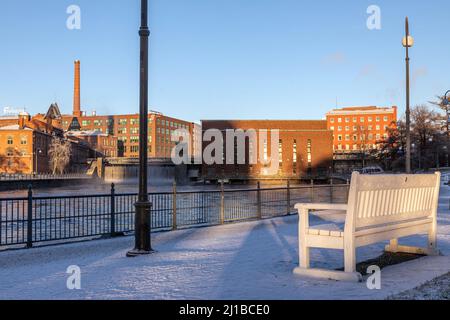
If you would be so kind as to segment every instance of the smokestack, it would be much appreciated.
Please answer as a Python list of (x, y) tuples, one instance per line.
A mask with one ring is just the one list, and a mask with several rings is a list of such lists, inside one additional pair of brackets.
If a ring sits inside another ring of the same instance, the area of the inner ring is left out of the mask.
[(79, 117), (83, 114), (81, 113), (80, 98), (80, 62), (81, 61), (77, 60), (73, 63), (75, 64), (74, 85), (74, 92), (73, 111), (73, 115)]

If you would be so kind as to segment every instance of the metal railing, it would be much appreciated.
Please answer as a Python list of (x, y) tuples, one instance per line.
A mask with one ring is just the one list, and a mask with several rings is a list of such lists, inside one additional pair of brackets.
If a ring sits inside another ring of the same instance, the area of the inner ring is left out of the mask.
[[(71, 239), (79, 239), (123, 235), (134, 231), (134, 204), (137, 200), (137, 194), (117, 194), (113, 183), (109, 194), (46, 197), (34, 196), (30, 187), (27, 197), (0, 199), (0, 248), (3, 249), (17, 246), (29, 248), (51, 242), (67, 242)], [(190, 227), (216, 225), (239, 221), (268, 218), (287, 215), (295, 213), (294, 204), (301, 202), (319, 202), (346, 203), (348, 195), (348, 185), (311, 185), (263, 188), (259, 185), (253, 189), (224, 190), (223, 184), (219, 190), (209, 191), (186, 191), (178, 192), (175, 185), (172, 192), (148, 193), (152, 204), (152, 230), (159, 231)]]
[(0, 176), (0, 181), (23, 181), (46, 180), (53, 180), (86, 179), (90, 179), (93, 177), (86, 174), (77, 173), (61, 174), (47, 174), (43, 173), (35, 174), (14, 174), (2, 173)]

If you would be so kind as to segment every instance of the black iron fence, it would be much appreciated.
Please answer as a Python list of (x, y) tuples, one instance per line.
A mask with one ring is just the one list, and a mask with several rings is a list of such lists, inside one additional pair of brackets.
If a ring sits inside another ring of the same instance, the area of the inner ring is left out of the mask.
[(90, 179), (93, 177), (86, 174), (80, 173), (57, 174), (42, 173), (36, 174), (16, 174), (0, 173), (0, 181), (17, 181), (48, 180), (55, 180), (78, 179)]
[[(31, 187), (27, 197), (0, 199), (0, 248), (23, 246), (29, 248), (51, 242), (67, 242), (71, 239), (79, 239), (123, 235), (134, 231), (134, 204), (137, 200), (137, 194), (117, 194), (113, 185), (109, 194), (46, 197), (34, 196)], [(272, 188), (261, 188), (258, 183), (257, 188), (251, 189), (225, 190), (222, 185), (221, 190), (207, 191), (177, 191), (175, 185), (172, 192), (149, 193), (152, 204), (152, 229), (158, 231), (199, 226), (214, 225), (247, 220), (268, 218), (287, 215), (295, 213), (294, 204), (302, 202), (319, 202), (346, 203), (348, 195), (348, 185), (309, 185)]]

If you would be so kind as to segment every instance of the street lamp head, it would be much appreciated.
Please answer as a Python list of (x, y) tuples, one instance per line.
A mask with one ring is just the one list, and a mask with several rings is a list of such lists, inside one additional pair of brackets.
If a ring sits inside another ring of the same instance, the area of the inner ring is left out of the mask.
[(407, 47), (409, 48), (413, 46), (414, 44), (414, 38), (411, 36), (405, 37), (407, 36), (403, 37), (402, 43), (403, 47)]

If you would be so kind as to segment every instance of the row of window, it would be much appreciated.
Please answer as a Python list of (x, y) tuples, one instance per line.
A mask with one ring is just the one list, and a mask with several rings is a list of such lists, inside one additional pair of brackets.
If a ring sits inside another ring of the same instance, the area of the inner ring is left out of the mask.
[[(365, 122), (367, 118), (367, 122), (372, 122), (374, 119), (375, 118), (370, 116), (368, 117), (359, 117), (360, 122)], [(344, 119), (342, 118), (337, 118), (337, 122), (341, 124), (344, 120), (346, 123), (350, 123), (351, 118), (348, 117)], [(376, 122), (380, 122), (381, 121), (381, 117), (380, 116), (376, 116), (375, 119)], [(388, 116), (384, 116), (383, 119), (384, 122), (388, 122), (389, 121), (389, 117)], [(354, 123), (358, 122), (358, 117), (353, 117), (352, 119)], [(330, 118), (330, 123), (335, 123), (335, 118)]]
[[(380, 125), (376, 125), (375, 128), (376, 131), (380, 131), (382, 127)], [(364, 126), (360, 126), (359, 129), (361, 131), (365, 131), (366, 129), (366, 127)], [(373, 130), (373, 126), (369, 125), (367, 128), (368, 131), (372, 131)], [(358, 126), (354, 126), (352, 127), (353, 131), (358, 131)], [(342, 126), (338, 126), (337, 129), (339, 131), (343, 131), (343, 127)], [(345, 131), (350, 131), (350, 126), (345, 126)], [(383, 128), (386, 131), (388, 129), (388, 125), (384, 125)], [(332, 126), (331, 125), (330, 130), (334, 131), (336, 127)]]
[[(6, 137), (7, 145), (14, 145), (15, 141), (15, 137), (13, 136), (8, 136)], [(28, 138), (27, 136), (24, 136), (20, 137), (20, 144), (23, 145), (27, 145), (28, 143)]]
[[(388, 134), (381, 135), (379, 134), (374, 135), (372, 134), (368, 134), (367, 137), (368, 140), (371, 141), (375, 138), (376, 140), (380, 140), (382, 136), (384, 140), (388, 138)], [(359, 136), (360, 141), (365, 141), (366, 139), (366, 135), (364, 134)], [(345, 141), (350, 141), (351, 139), (350, 135), (345, 135)], [(343, 141), (344, 136), (342, 135), (338, 135), (338, 141)], [(353, 141), (358, 141), (358, 135), (353, 135)]]
[[(375, 144), (371, 145), (359, 145), (355, 144), (351, 146), (348, 144), (345, 145), (345, 147), (341, 144), (340, 143), (337, 147), (338, 150), (344, 150), (344, 147), (347, 151), (352, 149), (355, 150), (362, 150), (363, 148), (367, 149), (368, 148), (376, 149), (380, 147), (379, 146)], [(336, 148), (334, 147), (333, 147), (334, 149)]]
[[(6, 156), (9, 157), (13, 157), (17, 155), (17, 154), (13, 148), (7, 148), (6, 151)], [(20, 150), (19, 152), (18, 150), (18, 155), (22, 156), (23, 157), (28, 155), (28, 154), (26, 150)]]
[(189, 130), (189, 126), (185, 124), (175, 122), (162, 119), (158, 118), (157, 120), (157, 124), (160, 125), (172, 128), (183, 129)]

